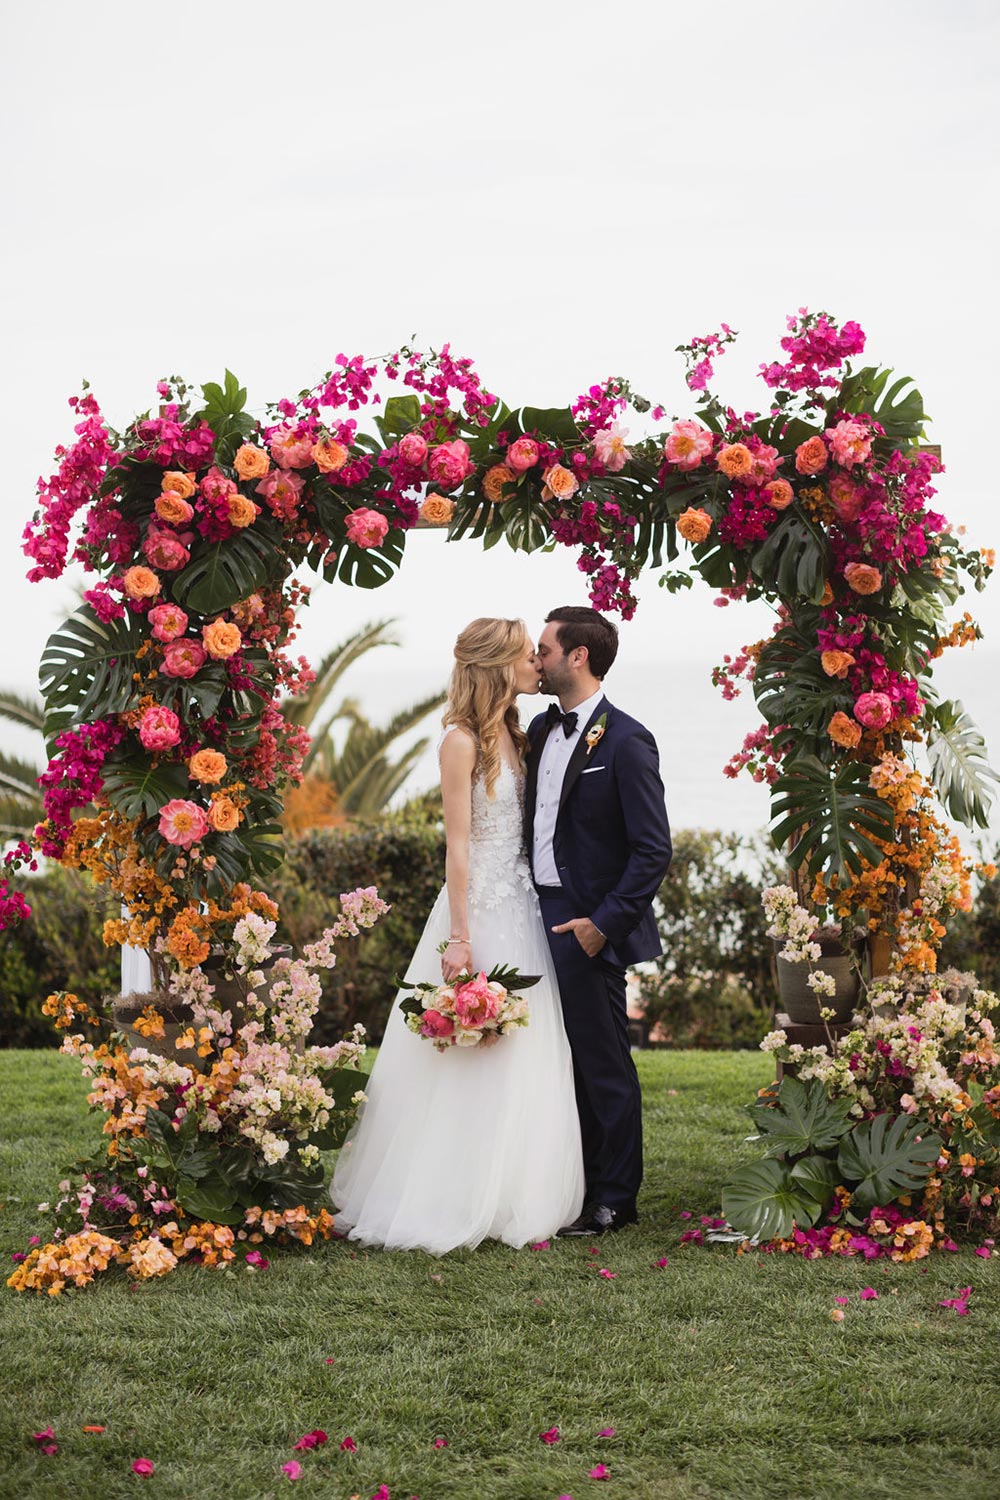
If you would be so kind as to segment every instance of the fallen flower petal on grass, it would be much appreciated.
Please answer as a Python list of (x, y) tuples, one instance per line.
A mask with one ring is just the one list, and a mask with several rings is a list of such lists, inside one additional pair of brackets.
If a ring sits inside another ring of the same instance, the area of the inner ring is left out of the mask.
[(669, 1263), (667, 1257), (661, 1257), (653, 1264), (660, 1269), (664, 1269)]
[(371, 1500), (390, 1500), (390, 1493), (387, 1485), (383, 1483), (379, 1487), (377, 1491), (371, 1496)]
[(974, 1248), (974, 1254), (982, 1258), (990, 1258), (991, 1254), (991, 1250), (988, 1246), (985, 1245)]
[(155, 1466), (149, 1458), (143, 1457), (134, 1460), (131, 1466), (133, 1472), (140, 1477), (151, 1477), (155, 1472)]
[(600, 1438), (610, 1439), (616, 1437), (616, 1429), (613, 1427), (606, 1427), (601, 1429), (597, 1435)]
[(598, 1275), (606, 1279), (616, 1279), (618, 1273), (616, 1273), (607, 1268), (602, 1268), (598, 1270)]
[(448, 1447), (448, 1440), (442, 1437), (439, 1437), (434, 1440), (433, 1446), (435, 1449), (439, 1449)]
[(298, 1481), (302, 1476), (303, 1470), (301, 1464), (295, 1460), (290, 1460), (281, 1466), (281, 1470), (287, 1477), (291, 1481)]
[(845, 1314), (842, 1308), (836, 1308), (831, 1310), (829, 1315), (830, 1319), (836, 1322), (841, 1322), (845, 1319)]
[(610, 1478), (610, 1470), (602, 1463), (600, 1463), (588, 1471), (588, 1477), (597, 1480), (606, 1480)]
[(849, 1305), (849, 1298), (845, 1296), (838, 1296), (833, 1299), (836, 1305), (843, 1306)]
[(328, 1440), (327, 1433), (318, 1429), (305, 1434), (293, 1445), (294, 1450), (308, 1451), (316, 1447), (324, 1445)]
[(558, 1425), (553, 1427), (539, 1434), (540, 1441), (548, 1445), (552, 1445), (560, 1441), (561, 1434)]
[(531, 1243), (529, 1247), (531, 1251), (547, 1251), (550, 1247), (550, 1240), (542, 1240), (542, 1241)]
[(247, 1252), (245, 1257), (248, 1269), (255, 1270), (266, 1270), (269, 1266), (269, 1261), (256, 1250)]
[(972, 1287), (965, 1287), (960, 1289), (956, 1297), (942, 1300), (939, 1305), (946, 1308), (951, 1308), (959, 1315), (963, 1316), (968, 1314), (968, 1299), (971, 1295)]
[(701, 1229), (692, 1229), (684, 1232), (681, 1236), (681, 1243), (689, 1243), (704, 1244), (704, 1237)]
[(860, 1299), (868, 1301), (878, 1299), (878, 1292), (874, 1289), (870, 1287), (866, 1287), (859, 1292)]
[(357, 1445), (352, 1437), (348, 1434), (341, 1442), (339, 1446), (341, 1451), (352, 1452), (357, 1452)]
[(691, 1211), (683, 1210), (679, 1212), (680, 1218), (685, 1219), (689, 1219), (693, 1216)]

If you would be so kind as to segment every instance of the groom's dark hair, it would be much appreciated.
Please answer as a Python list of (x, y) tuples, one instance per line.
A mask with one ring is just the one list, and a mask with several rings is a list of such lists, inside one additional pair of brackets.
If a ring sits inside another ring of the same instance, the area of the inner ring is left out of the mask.
[(545, 622), (557, 624), (556, 638), (564, 654), (578, 647), (587, 647), (589, 667), (595, 677), (602, 680), (613, 665), (618, 649), (618, 628), (597, 611), (589, 607), (563, 606), (550, 611)]

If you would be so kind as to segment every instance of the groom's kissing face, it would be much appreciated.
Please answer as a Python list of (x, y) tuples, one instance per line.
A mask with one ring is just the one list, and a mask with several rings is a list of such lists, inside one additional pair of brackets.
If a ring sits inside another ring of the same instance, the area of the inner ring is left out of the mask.
[(558, 695), (572, 685), (572, 675), (557, 636), (558, 625), (550, 622), (544, 628), (539, 638), (537, 650), (541, 692), (550, 695)]

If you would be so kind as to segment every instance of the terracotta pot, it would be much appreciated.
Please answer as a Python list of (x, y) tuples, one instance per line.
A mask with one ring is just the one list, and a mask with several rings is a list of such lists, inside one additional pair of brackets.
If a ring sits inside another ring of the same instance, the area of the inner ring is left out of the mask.
[(775, 939), (776, 964), (780, 1000), (779, 1007), (793, 1024), (820, 1025), (820, 1008), (831, 1008), (834, 1012), (833, 1025), (849, 1020), (857, 1002), (860, 985), (857, 964), (861, 950), (857, 950), (853, 957), (838, 940), (820, 940), (821, 958), (815, 966), (833, 978), (837, 987), (833, 998), (816, 996), (807, 982), (811, 970), (807, 961), (792, 963), (779, 956), (785, 940)]

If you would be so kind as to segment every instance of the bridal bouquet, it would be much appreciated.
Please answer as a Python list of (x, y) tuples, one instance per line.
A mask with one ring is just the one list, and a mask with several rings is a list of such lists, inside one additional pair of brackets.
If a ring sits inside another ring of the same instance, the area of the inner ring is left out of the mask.
[(416, 1034), (431, 1040), (439, 1052), (453, 1046), (473, 1047), (493, 1045), (503, 1036), (529, 1023), (528, 1002), (516, 993), (537, 984), (539, 975), (521, 975), (516, 968), (497, 965), (489, 973), (461, 974), (450, 984), (435, 985), (429, 982), (399, 986), (413, 992), (402, 999), (401, 1006), (407, 1027)]

